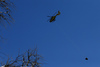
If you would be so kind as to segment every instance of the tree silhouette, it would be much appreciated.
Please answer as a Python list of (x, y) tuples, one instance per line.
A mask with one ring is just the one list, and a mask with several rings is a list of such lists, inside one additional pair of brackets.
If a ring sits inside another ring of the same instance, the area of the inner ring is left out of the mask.
[(37, 48), (36, 48), (33, 50), (30, 49), (23, 54), (17, 56), (15, 60), (13, 60), (9, 58), (8, 59), (6, 63), (7, 64), (2, 64), (2, 67), (41, 67), (41, 64), (44, 64), (40, 62), (44, 62), (42, 61), (43, 59), (43, 57), (38, 54), (37, 53)]
[[(14, 22), (14, 20), (11, 14), (12, 14), (12, 10), (16, 7), (15, 6), (10, 0), (0, 0), (0, 32), (1, 34), (1, 28), (4, 27), (6, 28), (7, 24), (10, 24)], [(3, 37), (2, 37), (0, 33), (0, 40), (1, 39), (3, 39)]]

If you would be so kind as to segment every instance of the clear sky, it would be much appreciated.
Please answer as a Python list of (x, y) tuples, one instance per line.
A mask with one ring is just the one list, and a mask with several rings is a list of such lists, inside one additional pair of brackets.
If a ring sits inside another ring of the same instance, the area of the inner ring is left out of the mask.
[[(100, 0), (15, 0), (12, 2), (14, 2), (16, 6), (16, 10), (13, 12), (13, 16), (15, 20), (15, 23), (10, 26), (8, 26), (8, 29), (3, 32), (3, 35), (7, 40), (4, 41), (4, 43), (0, 43), (1, 51), (15, 58), (18, 54), (19, 49), (20, 49), (20, 53), (22, 53), (29, 49), (29, 48), (33, 49), (32, 48), (37, 45), (38, 49), (38, 53), (43, 56), (46, 61), (44, 61), (48, 64), (44, 64), (43, 67), (100, 67)], [(48, 21), (50, 18), (46, 16), (51, 16), (55, 14), (59, 10), (61, 13), (62, 14), (56, 17), (56, 21), (52, 23), (48, 22)], [(89, 60), (87, 61), (86, 62), (85, 57), (88, 57)]]

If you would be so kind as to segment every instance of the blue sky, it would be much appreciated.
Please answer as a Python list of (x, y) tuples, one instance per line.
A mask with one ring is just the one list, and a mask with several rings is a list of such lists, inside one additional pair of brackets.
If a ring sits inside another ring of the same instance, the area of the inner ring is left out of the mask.
[[(19, 49), (20, 49), (20, 53), (22, 53), (29, 49), (29, 48), (33, 49), (32, 48), (37, 45), (38, 49), (38, 53), (43, 56), (46, 61), (47, 64), (44, 64), (43, 67), (100, 67), (100, 24), (100, 0), (27, 0), (29, 1), (25, 0), (23, 1), (21, 0), (16, 0), (12, 1), (14, 2), (16, 6), (16, 10), (13, 12), (13, 16), (15, 20), (15, 23), (10, 26), (8, 26), (8, 29), (4, 31), (3, 30), (3, 35), (7, 40), (4, 41), (4, 43), (1, 43), (1, 51), (2, 51), (15, 58), (18, 54)], [(61, 13), (62, 14), (56, 17), (56, 21), (52, 23), (48, 22), (48, 21), (50, 18), (46, 16), (51, 16), (55, 14), (59, 10)], [(89, 60), (87, 61), (86, 62), (85, 57), (88, 57)]]

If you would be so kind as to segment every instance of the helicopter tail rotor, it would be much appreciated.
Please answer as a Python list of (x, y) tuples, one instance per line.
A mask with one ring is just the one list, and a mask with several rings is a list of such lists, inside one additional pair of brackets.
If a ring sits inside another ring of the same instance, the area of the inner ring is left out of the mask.
[(60, 15), (60, 11), (59, 10), (57, 15)]

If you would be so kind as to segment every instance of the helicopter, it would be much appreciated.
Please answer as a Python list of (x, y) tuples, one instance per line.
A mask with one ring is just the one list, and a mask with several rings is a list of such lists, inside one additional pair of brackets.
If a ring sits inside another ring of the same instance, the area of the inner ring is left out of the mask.
[(60, 11), (58, 11), (58, 13), (54, 16), (49, 16), (47, 17), (51, 17), (49, 21), (50, 23), (54, 21), (55, 21), (56, 16), (60, 15)]

